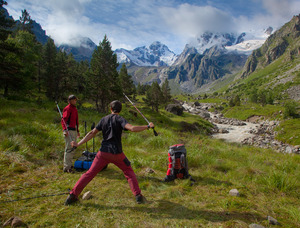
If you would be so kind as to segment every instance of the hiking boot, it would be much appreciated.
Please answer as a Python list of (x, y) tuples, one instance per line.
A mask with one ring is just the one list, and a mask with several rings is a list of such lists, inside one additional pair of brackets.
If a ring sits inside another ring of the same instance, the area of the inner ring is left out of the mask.
[(71, 167), (72, 168), (64, 169), (63, 171), (67, 173), (75, 173), (75, 170)]
[(174, 179), (174, 176), (169, 176), (167, 175), (163, 180), (163, 182), (169, 182), (174, 181), (175, 177)]
[(146, 203), (146, 198), (141, 194), (140, 194), (136, 196), (136, 201), (138, 204), (142, 204)]
[(78, 201), (78, 200), (77, 196), (73, 194), (69, 194), (69, 195), (66, 200), (65, 203), (65, 205), (69, 205), (74, 203)]

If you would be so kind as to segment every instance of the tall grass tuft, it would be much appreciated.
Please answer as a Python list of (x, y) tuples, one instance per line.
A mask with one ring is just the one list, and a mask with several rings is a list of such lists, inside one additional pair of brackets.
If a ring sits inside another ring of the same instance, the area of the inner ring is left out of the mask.
[(284, 171), (280, 171), (274, 170), (274, 171), (264, 178), (264, 184), (271, 190), (278, 190), (285, 193), (289, 193), (292, 189), (293, 190), (299, 186), (296, 185), (296, 181), (285, 172)]

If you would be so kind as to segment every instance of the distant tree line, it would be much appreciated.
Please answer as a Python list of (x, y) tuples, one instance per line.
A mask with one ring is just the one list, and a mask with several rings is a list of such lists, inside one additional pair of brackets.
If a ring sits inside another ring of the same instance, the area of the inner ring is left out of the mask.
[(62, 51), (57, 49), (53, 40), (50, 37), (45, 45), (38, 42), (31, 30), (31, 19), (29, 13), (25, 10), (22, 11), (22, 15), (18, 24), (12, 19), (5, 16), (2, 6), (7, 5), (6, 1), (0, 0), (0, 89), (5, 97), (23, 94), (30, 96), (36, 96), (36, 94), (45, 94), (49, 100), (63, 100), (71, 93), (76, 95), (85, 100), (90, 100), (94, 102), (99, 112), (106, 112), (110, 100), (121, 99), (124, 93), (128, 96), (134, 96), (137, 94), (142, 94), (146, 95), (145, 102), (155, 110), (158, 111), (158, 105), (166, 103), (170, 98), (170, 89), (168, 85), (168, 81), (165, 81), (161, 88), (156, 81), (151, 85), (143, 86), (139, 84), (136, 88), (131, 77), (127, 72), (126, 64), (122, 65), (120, 72), (117, 71), (118, 64), (116, 55), (112, 50), (111, 45), (106, 35), (96, 48), (92, 56), (91, 62), (86, 61), (76, 62), (72, 54), (68, 55)]

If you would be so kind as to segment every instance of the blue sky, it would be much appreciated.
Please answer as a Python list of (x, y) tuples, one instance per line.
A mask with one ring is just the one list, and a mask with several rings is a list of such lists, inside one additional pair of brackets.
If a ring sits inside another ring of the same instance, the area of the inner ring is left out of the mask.
[(52, 37), (57, 45), (64, 43), (75, 44), (77, 37), (81, 36), (90, 38), (98, 45), (106, 33), (113, 49), (122, 48), (131, 50), (137, 47), (150, 45), (153, 41), (159, 41), (165, 44), (178, 55), (182, 51), (187, 43), (207, 30), (217, 32), (237, 32), (237, 33), (262, 30), (271, 25), (275, 30), (279, 28), (287, 22), (295, 15), (300, 13), (300, 0), (192, 0), (188, 1), (184, 0), (47, 0), (43, 1), (39, 0), (6, 0), (8, 4), (6, 8), (11, 16), (18, 20), (21, 15), (21, 10), (26, 9), (34, 20), (41, 25), (48, 35)]

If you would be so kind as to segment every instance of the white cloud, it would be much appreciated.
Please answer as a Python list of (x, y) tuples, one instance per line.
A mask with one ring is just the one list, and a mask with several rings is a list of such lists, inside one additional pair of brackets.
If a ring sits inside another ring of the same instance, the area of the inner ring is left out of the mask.
[[(67, 43), (74, 42), (76, 36), (89, 37), (98, 45), (106, 33), (108, 37), (113, 49), (120, 48), (132, 49), (139, 46), (148, 45), (154, 41), (158, 40), (165, 44), (172, 50), (179, 53), (190, 38), (195, 37), (206, 31), (230, 32), (235, 31), (241, 32), (265, 28), (269, 26), (276, 28), (289, 21), (293, 15), (299, 13), (300, 5), (300, 0), (252, 0), (251, 2), (258, 8), (257, 12), (262, 12), (262, 6), (265, 10), (266, 14), (258, 13), (249, 15), (245, 15), (240, 0), (233, 0), (229, 3), (224, 5), (222, 1), (206, 1), (212, 6), (203, 6), (191, 5), (191, 1), (173, 0), (166, 1), (162, 0), (148, 1), (150, 0), (120, 0), (116, 1), (108, 0), (49, 0), (45, 1), (37, 0), (9, 0), (7, 8), (12, 16), (17, 20), (21, 14), (21, 10), (26, 9), (30, 14), (32, 19), (40, 23), (44, 30), (54, 39), (56, 44)], [(240, 10), (238, 14), (230, 13), (230, 7), (237, 4), (235, 3), (240, 3), (236, 9)], [(192, 2), (198, 4), (196, 0)], [(184, 4), (181, 2), (189, 2)]]
[(277, 28), (282, 26), (284, 24), (292, 19), (292, 16), (297, 15), (299, 14), (300, 6), (300, 1), (298, 0), (262, 0), (263, 4), (263, 5), (268, 13), (268, 15), (261, 15), (257, 17), (260, 18), (269, 22), (273, 24), (273, 26)]
[(162, 8), (161, 12), (167, 24), (173, 29), (174, 33), (179, 34), (185, 37), (194, 37), (206, 31), (218, 31), (220, 32), (225, 31), (229, 32), (234, 30), (233, 17), (226, 13), (226, 12), (210, 6), (203, 6), (203, 7), (187, 4), (183, 4), (176, 8)]
[[(263, 4), (265, 8), (271, 15), (275, 17), (279, 17), (283, 18), (290, 17), (292, 12), (294, 11), (294, 13), (299, 13), (300, 7), (300, 3), (299, 1), (287, 0), (262, 0)], [(294, 7), (298, 5), (298, 9)]]

